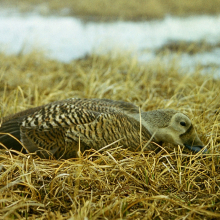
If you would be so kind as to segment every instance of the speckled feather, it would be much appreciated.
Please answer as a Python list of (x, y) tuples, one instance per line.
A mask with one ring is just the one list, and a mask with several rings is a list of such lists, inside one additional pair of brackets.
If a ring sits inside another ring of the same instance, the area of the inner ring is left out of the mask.
[[(133, 104), (121, 101), (114, 101), (106, 99), (68, 99), (32, 109), (4, 118), (0, 132), (4, 132), (7, 131), (11, 133), (19, 133), (18, 137), (30, 152), (34, 152), (40, 149), (44, 149), (54, 154), (56, 158), (60, 157), (65, 158), (75, 157), (79, 146), (79, 138), (82, 152), (83, 151), (90, 148), (99, 149), (115, 141), (120, 139), (119, 144), (132, 150), (136, 150), (140, 145), (140, 123), (130, 115), (139, 113), (139, 108)], [(142, 125), (141, 130), (142, 141), (145, 142), (149, 140), (150, 135), (147, 129)], [(2, 141), (4, 145), (4, 137)]]

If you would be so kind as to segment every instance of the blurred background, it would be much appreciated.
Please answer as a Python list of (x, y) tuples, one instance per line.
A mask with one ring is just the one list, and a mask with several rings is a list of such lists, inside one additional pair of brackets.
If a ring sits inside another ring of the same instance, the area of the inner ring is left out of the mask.
[(63, 14), (80, 17), (91, 20), (89, 19), (106, 20), (116, 20), (120, 19), (127, 20), (146, 20), (162, 18), (168, 14), (176, 16), (181, 16), (198, 15), (205, 14), (214, 15), (219, 13), (220, 9), (220, 0), (214, 0), (210, 1), (200, 0), (193, 1), (187, 0), (182, 1), (180, 0), (138, 0), (134, 1), (120, 0), (93, 0), (92, 2), (88, 0), (65, 0), (61, 1), (57, 0), (50, 0), (46, 1), (40, 0), (19, 0), (15, 1), (11, 0), (1, 0), (0, 2), (2, 7), (10, 7), (15, 8), (22, 12), (38, 11), (40, 13), (44, 15), (58, 14), (63, 15)]
[(20, 0), (16, 1), (8, 0), (0, 0), (0, 44), (1, 52), (8, 54), (18, 54), (30, 52), (33, 50), (43, 52), (47, 57), (64, 62), (69, 62), (74, 59), (82, 58), (93, 53), (102, 54), (110, 51), (123, 52), (128, 52), (137, 57), (140, 62), (146, 63), (153, 62), (158, 59), (165, 64), (175, 59), (183, 70), (188, 71), (193, 71), (199, 67), (203, 73), (213, 72), (214, 71), (216, 75), (220, 75), (220, 36), (220, 0), (214, 0), (210, 1), (202, 0), (193, 1), (187, 0), (183, 1), (179, 0), (139, 0), (135, 1), (119, 0), (72, 0), (54, 1)]

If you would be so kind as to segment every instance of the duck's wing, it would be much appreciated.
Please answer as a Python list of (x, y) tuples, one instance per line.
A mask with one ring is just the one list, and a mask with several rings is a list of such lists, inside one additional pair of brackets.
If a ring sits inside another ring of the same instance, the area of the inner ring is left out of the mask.
[[(20, 139), (20, 125), (23, 120), (27, 115), (32, 114), (37, 111), (39, 111), (42, 107), (43, 106), (39, 106), (39, 107), (28, 109), (12, 115), (5, 117), (0, 120), (0, 144), (5, 146), (5, 147), (20, 151), (22, 149), (22, 145), (19, 143)], [(1, 145), (0, 148), (2, 147)]]
[[(34, 110), (34, 113), (30, 112), (25, 116), (13, 117), (13, 120), (5, 122), (2, 127), (11, 132), (20, 132), (20, 139), (30, 152), (36, 151), (39, 148), (43, 148), (52, 152), (60, 151), (62, 154), (62, 148), (68, 148), (67, 151), (76, 150), (71, 147), (79, 141), (84, 145), (98, 149), (117, 140), (121, 140), (121, 144), (131, 148), (135, 148), (140, 145), (140, 131), (143, 140), (148, 140), (150, 136), (149, 132), (143, 126), (140, 128), (140, 123), (125, 113), (129, 111), (129, 104), (122, 102), (115, 102), (110, 100), (82, 99), (71, 99), (60, 102), (56, 102), (42, 107), (40, 109)], [(131, 111), (140, 111), (137, 107), (133, 105), (130, 106), (134, 109)], [(16, 129), (12, 129), (14, 125), (16, 125)]]
[[(110, 109), (114, 109), (118, 111), (120, 111), (125, 114), (132, 114), (139, 113), (140, 111), (139, 107), (131, 103), (119, 100), (120, 101), (116, 101), (108, 99), (92, 99), (91, 98), (90, 103), (96, 106), (103, 107), (109, 108)], [(88, 103), (86, 99), (85, 99), (81, 101), (85, 103), (85, 106)]]
[[(28, 109), (5, 117), (1, 119), (0, 120), (0, 148), (4, 147), (2, 145), (6, 146), (5, 147), (20, 151), (21, 151), (22, 147), (22, 145), (18, 142), (21, 140), (20, 129), (20, 125), (25, 118), (29, 115), (31, 115), (39, 111), (47, 105), (42, 105), (44, 106), (40, 106)], [(57, 104), (65, 102), (65, 100), (61, 101), (54, 102), (54, 104)]]

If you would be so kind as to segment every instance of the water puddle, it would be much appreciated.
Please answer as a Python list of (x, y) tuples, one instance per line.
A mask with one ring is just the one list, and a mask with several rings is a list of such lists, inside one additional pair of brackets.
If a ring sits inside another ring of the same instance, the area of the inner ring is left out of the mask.
[(168, 16), (162, 20), (149, 21), (143, 22), (127, 22), (121, 21), (104, 23), (100, 22), (85, 22), (73, 17), (69, 17), (51, 16), (47, 17), (32, 13), (27, 14), (11, 13), (4, 11), (0, 11), (0, 50), (6, 53), (18, 54), (22, 52), (28, 52), (32, 50), (37, 50), (44, 51), (48, 57), (65, 62), (69, 62), (73, 59), (81, 58), (92, 53), (102, 53), (111, 50), (121, 51), (126, 50), (138, 55), (140, 61), (149, 62), (153, 60), (158, 56), (157, 51), (165, 45), (171, 42), (203, 42), (210, 46), (210, 50), (203, 50), (193, 53), (187, 53), (187, 51), (179, 52), (170, 50), (170, 55), (165, 54), (169, 58), (175, 55), (179, 56), (181, 66), (189, 69), (197, 65), (202, 65), (210, 71), (210, 67), (214, 67), (220, 73), (219, 69), (220, 65), (220, 50), (219, 46), (220, 40), (220, 16), (195, 16), (184, 18), (174, 17)]

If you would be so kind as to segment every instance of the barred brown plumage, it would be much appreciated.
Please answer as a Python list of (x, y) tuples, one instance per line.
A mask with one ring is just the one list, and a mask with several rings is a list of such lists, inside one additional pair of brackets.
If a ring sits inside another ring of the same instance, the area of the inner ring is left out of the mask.
[[(115, 101), (107, 99), (81, 99), (74, 98), (56, 102), (17, 113), (14, 115), (3, 118), (3, 122), (0, 128), (0, 133), (10, 133), (22, 142), (29, 152), (46, 150), (52, 154), (57, 158), (67, 158), (76, 157), (79, 146), (79, 139), (82, 152), (86, 149), (93, 148), (97, 150), (118, 140), (120, 145), (134, 151), (139, 150), (142, 142), (142, 146), (152, 138), (152, 142), (147, 147), (147, 149), (154, 149), (153, 141), (157, 143), (167, 142), (175, 144), (184, 145), (197, 152), (204, 146), (200, 140), (195, 130), (192, 126), (190, 119), (185, 115), (177, 111), (169, 109), (158, 110), (146, 112), (140, 112), (138, 107), (130, 103), (122, 101)], [(0, 142), (9, 148), (21, 150), (21, 145), (10, 136), (6, 134), (0, 134)], [(182, 126), (180, 122), (184, 122), (187, 126)], [(141, 127), (140, 124), (140, 115), (141, 117)], [(46, 153), (43, 154), (48, 156)]]

